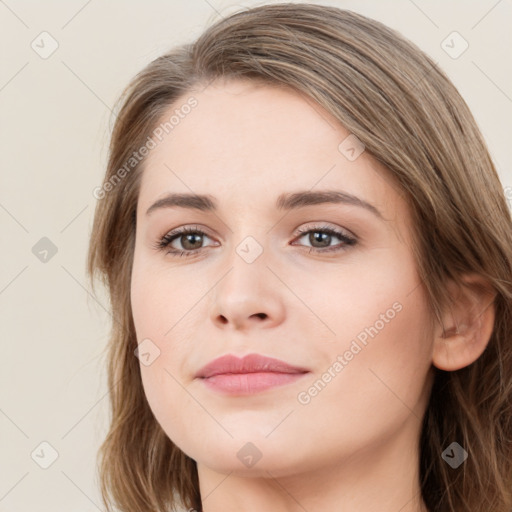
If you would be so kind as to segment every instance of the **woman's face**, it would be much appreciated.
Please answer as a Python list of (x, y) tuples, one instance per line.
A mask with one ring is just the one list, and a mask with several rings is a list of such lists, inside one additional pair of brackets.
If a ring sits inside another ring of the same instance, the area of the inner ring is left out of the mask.
[[(282, 476), (341, 464), (347, 460), (370, 460), (378, 454), (403, 454), (406, 449), (414, 452), (429, 391), (432, 350), (426, 301), (412, 254), (410, 215), (405, 201), (383, 167), (370, 157), (358, 141), (320, 106), (292, 91), (238, 81), (218, 82), (195, 94), (196, 107), (179, 109), (190, 99), (187, 95), (175, 103), (164, 120), (179, 112), (172, 129), (146, 157), (139, 198), (131, 296), (144, 390), (153, 413), (171, 440), (202, 467), (215, 471)], [(290, 366), (227, 365), (209, 373), (200, 370), (213, 360), (227, 354), (240, 358), (249, 354), (281, 360)], [(208, 198), (162, 202), (169, 194), (200, 195)], [(157, 248), (164, 236), (168, 246)], [(193, 233), (177, 235), (185, 227)]]

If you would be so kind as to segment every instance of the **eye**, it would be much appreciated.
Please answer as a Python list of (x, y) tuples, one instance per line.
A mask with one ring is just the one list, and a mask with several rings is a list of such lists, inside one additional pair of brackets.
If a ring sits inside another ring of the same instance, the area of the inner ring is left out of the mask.
[[(195, 254), (202, 249), (202, 244), (205, 237), (209, 238), (205, 233), (196, 226), (195, 228), (189, 227), (180, 228), (168, 233), (155, 243), (155, 248), (162, 250), (167, 250), (168, 253), (178, 256), (189, 256)], [(172, 245), (176, 241), (178, 241), (182, 248), (177, 248)]]
[[(310, 226), (307, 228), (302, 228), (297, 231), (301, 236), (297, 239), (305, 238), (310, 244), (310, 252), (322, 253), (346, 250), (348, 246), (352, 246), (357, 243), (357, 239), (353, 236), (345, 232), (340, 231), (324, 225), (325, 226)], [(333, 247), (330, 243), (336, 238), (342, 241)]]
[[(321, 226), (311, 226), (297, 230), (300, 235), (296, 240), (304, 238), (310, 243), (310, 248), (309, 252), (322, 253), (342, 251), (357, 243), (357, 239), (353, 236), (341, 231), (332, 228), (328, 226), (323, 225)], [(158, 240), (154, 246), (157, 249), (164, 250), (169, 254), (181, 257), (194, 255), (203, 249), (203, 244), (205, 237), (209, 238), (207, 234), (196, 226), (194, 227), (188, 227), (178, 228), (168, 233)], [(341, 241), (336, 245), (331, 245), (332, 241), (336, 239)], [(172, 244), (179, 242), (180, 247), (176, 247)], [(209, 245), (218, 245), (216, 242)], [(294, 243), (291, 245), (298, 245)]]

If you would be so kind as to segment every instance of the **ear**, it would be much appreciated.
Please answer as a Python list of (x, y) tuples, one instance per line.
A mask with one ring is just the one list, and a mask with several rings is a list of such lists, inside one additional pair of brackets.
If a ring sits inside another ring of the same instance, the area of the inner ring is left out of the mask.
[(495, 313), (494, 301), (496, 293), (486, 280), (478, 274), (469, 274), (462, 277), (465, 287), (452, 281), (447, 282), (447, 289), (453, 301), (442, 314), (442, 326), (437, 326), (433, 348), (433, 365), (442, 370), (453, 371), (465, 367), (477, 360), (484, 351), (489, 341), (494, 327)]

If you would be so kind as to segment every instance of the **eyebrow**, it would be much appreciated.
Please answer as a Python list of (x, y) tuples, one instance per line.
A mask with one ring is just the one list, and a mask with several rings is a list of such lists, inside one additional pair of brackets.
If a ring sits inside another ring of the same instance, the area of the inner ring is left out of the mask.
[[(329, 190), (327, 191), (302, 191), (291, 193), (284, 193), (278, 196), (276, 203), (276, 208), (280, 210), (294, 210), (313, 205), (322, 204), (344, 204), (356, 206), (363, 208), (372, 213), (379, 218), (383, 220), (383, 215), (375, 206), (360, 198), (351, 194), (340, 191)], [(157, 201), (149, 207), (146, 213), (147, 216), (157, 209), (168, 208), (184, 208), (208, 212), (209, 211), (214, 212), (218, 210), (217, 200), (211, 195), (205, 195), (182, 193), (170, 193)]]

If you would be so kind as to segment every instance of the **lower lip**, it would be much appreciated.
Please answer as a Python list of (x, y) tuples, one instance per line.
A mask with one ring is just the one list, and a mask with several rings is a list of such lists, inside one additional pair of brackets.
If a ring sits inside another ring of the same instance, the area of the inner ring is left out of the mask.
[(201, 379), (209, 388), (222, 393), (232, 395), (249, 395), (294, 382), (303, 377), (307, 373), (287, 373), (265, 372), (254, 372), (256, 373), (236, 374), (221, 374), (206, 378)]

